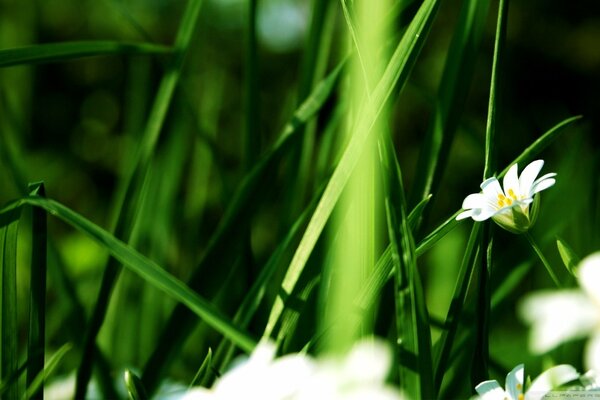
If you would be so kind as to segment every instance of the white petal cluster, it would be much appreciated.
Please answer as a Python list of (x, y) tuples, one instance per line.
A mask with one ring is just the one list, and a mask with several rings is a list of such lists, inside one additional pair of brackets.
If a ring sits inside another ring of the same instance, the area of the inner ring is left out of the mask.
[(600, 373), (600, 251), (585, 258), (580, 264), (577, 270), (577, 277), (580, 289), (538, 292), (526, 297), (520, 306), (520, 313), (523, 319), (532, 326), (530, 341), (530, 348), (537, 353), (544, 353), (566, 341), (578, 338), (590, 337), (586, 347), (586, 353), (585, 358), (586, 366)]
[(485, 381), (477, 385), (475, 389), (481, 400), (540, 400), (549, 392), (561, 385), (578, 379), (580, 375), (571, 365), (558, 365), (547, 370), (538, 376), (525, 390), (524, 385), (524, 365), (520, 364), (507, 374), (505, 390), (494, 380)]
[(455, 218), (459, 220), (471, 217), (474, 221), (483, 221), (491, 218), (502, 227), (514, 233), (522, 233), (528, 230), (535, 220), (535, 209), (531, 213), (530, 206), (534, 201), (535, 194), (550, 187), (555, 184), (555, 173), (549, 173), (537, 178), (544, 164), (544, 160), (536, 160), (525, 167), (520, 176), (518, 176), (518, 164), (512, 165), (503, 179), (503, 188), (497, 178), (493, 177), (486, 180), (480, 185), (482, 192), (468, 195), (463, 202), (462, 207), (464, 211)]
[(372, 339), (358, 342), (345, 358), (316, 358), (303, 354), (291, 354), (276, 358), (274, 345), (269, 342), (261, 342), (247, 360), (239, 364), (222, 376), (211, 389), (196, 387), (187, 392), (183, 399), (188, 400), (236, 400), (240, 399), (273, 400), (309, 400), (318, 399), (339, 400), (343, 399), (358, 400), (403, 400), (402, 395), (394, 388), (384, 383), (391, 365), (391, 356), (389, 348), (383, 343)]

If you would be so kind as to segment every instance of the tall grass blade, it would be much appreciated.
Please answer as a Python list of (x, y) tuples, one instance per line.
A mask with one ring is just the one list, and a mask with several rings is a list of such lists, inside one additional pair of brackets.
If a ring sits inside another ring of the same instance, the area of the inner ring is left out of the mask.
[[(431, 342), (428, 313), (426, 307), (416, 262), (417, 256), (413, 237), (407, 217), (405, 196), (400, 168), (395, 155), (390, 137), (380, 139), (380, 154), (382, 163), (386, 211), (391, 249), (391, 256), (395, 269), (396, 341), (399, 352), (399, 378), (404, 391), (412, 398), (433, 398), (433, 369), (431, 355)], [(414, 358), (416, 365), (411, 365)]]
[(574, 251), (565, 241), (561, 239), (557, 239), (556, 242), (559, 253), (564, 264), (567, 269), (571, 275), (575, 276), (575, 272), (576, 268), (580, 261), (580, 257), (576, 255)]
[(144, 400), (148, 399), (148, 397), (141, 381), (139, 377), (137, 377), (134, 373), (129, 370), (126, 370), (124, 376), (125, 385), (129, 396), (130, 400)]
[[(138, 209), (144, 196), (145, 186), (147, 182), (147, 174), (153, 152), (157, 142), (178, 81), (180, 76), (185, 54), (191, 42), (193, 32), (200, 12), (201, 0), (189, 0), (174, 45), (176, 53), (171, 60), (162, 79), (144, 132), (130, 170), (123, 180), (118, 193), (116, 225), (114, 231), (116, 237), (128, 241), (135, 223)], [(94, 363), (94, 353), (96, 338), (104, 320), (110, 296), (121, 267), (115, 259), (111, 258), (105, 268), (97, 300), (85, 334), (83, 355), (77, 373), (75, 398), (79, 400), (84, 398)]]
[(477, 261), (478, 253), (480, 250), (480, 230), (481, 224), (474, 224), (469, 237), (461, 265), (450, 306), (444, 324), (445, 329), (436, 345), (438, 350), (435, 359), (435, 381), (436, 393), (440, 393), (442, 382), (445, 374), (452, 348), (454, 344), (458, 327), (462, 314), (464, 305), (466, 301), (467, 291)]
[(18, 342), (19, 336), (17, 304), (17, 245), (18, 225), (20, 217), (20, 209), (12, 209), (0, 216), (0, 287), (1, 293), (0, 338), (1, 342), (0, 353), (0, 381), (8, 383), (5, 390), (6, 398), (11, 399), (19, 399), (19, 392), (18, 379), (13, 379), (18, 366)]
[(48, 63), (96, 56), (121, 54), (130, 55), (167, 55), (173, 52), (172, 48), (166, 46), (147, 43), (130, 43), (106, 41), (85, 41), (81, 42), (67, 42), (42, 44), (19, 48), (0, 50), (0, 67), (7, 67), (19, 65), (26, 65)]
[[(35, 208), (32, 211), (32, 247), (30, 279), (29, 332), (27, 356), (29, 364), (28, 366), (26, 384), (30, 388), (35, 378), (44, 368), (45, 340), (46, 283), (47, 279), (47, 222), (46, 211)], [(35, 196), (45, 197), (45, 190), (43, 182), (30, 185), (30, 195)], [(43, 391), (38, 393), (32, 393), (32, 396), (43, 400)]]
[(66, 354), (72, 349), (72, 343), (66, 343), (57, 350), (50, 358), (45, 366), (34, 378), (28, 385), (25, 395), (25, 399), (42, 399), (43, 387), (45, 382)]
[(437, 193), (443, 173), (445, 169), (452, 144), (469, 91), (475, 68), (476, 60), (487, 19), (489, 0), (471, 0), (462, 2), (460, 13), (448, 52), (435, 104), (434, 114), (427, 132), (422, 144), (416, 171), (415, 184), (409, 204), (414, 204), (424, 198), (431, 193)]
[[(245, 177), (233, 196), (216, 231), (211, 237), (204, 254), (199, 264), (195, 269), (189, 281), (189, 286), (195, 290), (200, 290), (201, 286), (208, 287), (214, 292), (214, 288), (222, 284), (217, 279), (219, 274), (212, 270), (209, 280), (205, 279), (205, 270), (211, 266), (222, 262), (223, 257), (230, 253), (231, 244), (239, 240), (240, 232), (237, 228), (240, 223), (247, 219), (254, 208), (256, 200), (261, 194), (264, 188), (272, 185), (272, 171), (290, 148), (298, 134), (298, 128), (311, 119), (323, 106), (333, 92), (345, 63), (344, 60), (322, 81), (315, 88), (310, 96), (306, 98), (283, 129), (278, 139)], [(174, 353), (179, 351), (180, 346), (197, 322), (190, 318), (189, 311), (184, 307), (176, 307), (164, 327), (163, 334), (165, 340), (161, 340), (147, 362), (141, 379), (149, 393), (153, 392), (156, 384)], [(222, 273), (226, 271), (216, 271)]]
[[(403, 87), (423, 45), (439, 4), (438, 0), (426, 0), (421, 6), (397, 47), (381, 79), (377, 84), (370, 100), (372, 104), (370, 108), (373, 112), (362, 114), (356, 125), (353, 136), (336, 168), (314, 213), (292, 260), (282, 284), (282, 292), (290, 294), (293, 290), (295, 285), (343, 190), (362, 152), (363, 147), (371, 133), (372, 129), (385, 105), (390, 99), (391, 95), (395, 90)], [(263, 335), (269, 338), (284, 309), (284, 302), (279, 296), (276, 300)]]

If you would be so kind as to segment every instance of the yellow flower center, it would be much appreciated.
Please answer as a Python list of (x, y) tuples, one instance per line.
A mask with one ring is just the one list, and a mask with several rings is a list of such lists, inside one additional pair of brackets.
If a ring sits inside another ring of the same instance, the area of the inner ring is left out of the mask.
[(501, 208), (506, 206), (510, 206), (514, 203), (513, 202), (517, 200), (517, 197), (513, 189), (509, 189), (508, 192), (508, 197), (501, 193), (499, 194), (498, 195), (497, 205)]

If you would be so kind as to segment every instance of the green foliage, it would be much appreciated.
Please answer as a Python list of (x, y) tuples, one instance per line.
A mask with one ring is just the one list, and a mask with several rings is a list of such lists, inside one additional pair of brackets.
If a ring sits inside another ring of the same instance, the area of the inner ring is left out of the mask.
[[(600, 213), (597, 140), (593, 133), (596, 90), (581, 96), (561, 94), (598, 84), (597, 66), (587, 47), (592, 34), (544, 21), (574, 21), (587, 15), (564, 16), (552, 7), (538, 9), (536, 3), (499, 1), (473, 0), (442, 2), (438, 0), (384, 2), (317, 0), (224, 2), (192, 0), (185, 2), (59, 2), (55, 5), (8, 2), (0, 15), (0, 231), (0, 393), (3, 398), (41, 398), (57, 377), (76, 376), (75, 399), (93, 395), (116, 399), (123, 384), (132, 400), (150, 398), (175, 381), (180, 387), (209, 386), (231, 366), (235, 355), (252, 352), (259, 340), (274, 340), (280, 354), (302, 350), (313, 354), (344, 351), (361, 336), (383, 336), (396, 352), (389, 382), (413, 398), (468, 398), (479, 381), (503, 376), (517, 364), (530, 361), (532, 372), (543, 365), (522, 347), (506, 350), (500, 342), (525, 343), (528, 334), (514, 315), (515, 305), (529, 292), (542, 287), (570, 287), (580, 257), (600, 248)], [(543, 157), (547, 170), (558, 173), (555, 186), (536, 199), (537, 223), (523, 238), (482, 223), (456, 221), (464, 197), (478, 190), (481, 178), (504, 177), (512, 163), (524, 164)], [(282, 18), (268, 20), (274, 6), (288, 7), (298, 20), (276, 28)], [(553, 363), (572, 362), (581, 370), (581, 357), (564, 360), (560, 351), (544, 356)], [(564, 38), (580, 47), (560, 47)], [(288, 49), (272, 43), (290, 39)], [(452, 255), (440, 255), (451, 245)]]

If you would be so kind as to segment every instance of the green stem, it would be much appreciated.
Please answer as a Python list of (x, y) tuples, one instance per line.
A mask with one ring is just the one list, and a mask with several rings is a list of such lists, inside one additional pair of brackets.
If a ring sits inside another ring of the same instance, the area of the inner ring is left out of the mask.
[(562, 286), (555, 273), (552, 268), (543, 254), (541, 250), (534, 240), (532, 236), (527, 232), (524, 234), (527, 239), (534, 250), (537, 254), (540, 259), (557, 287), (561, 288)]

